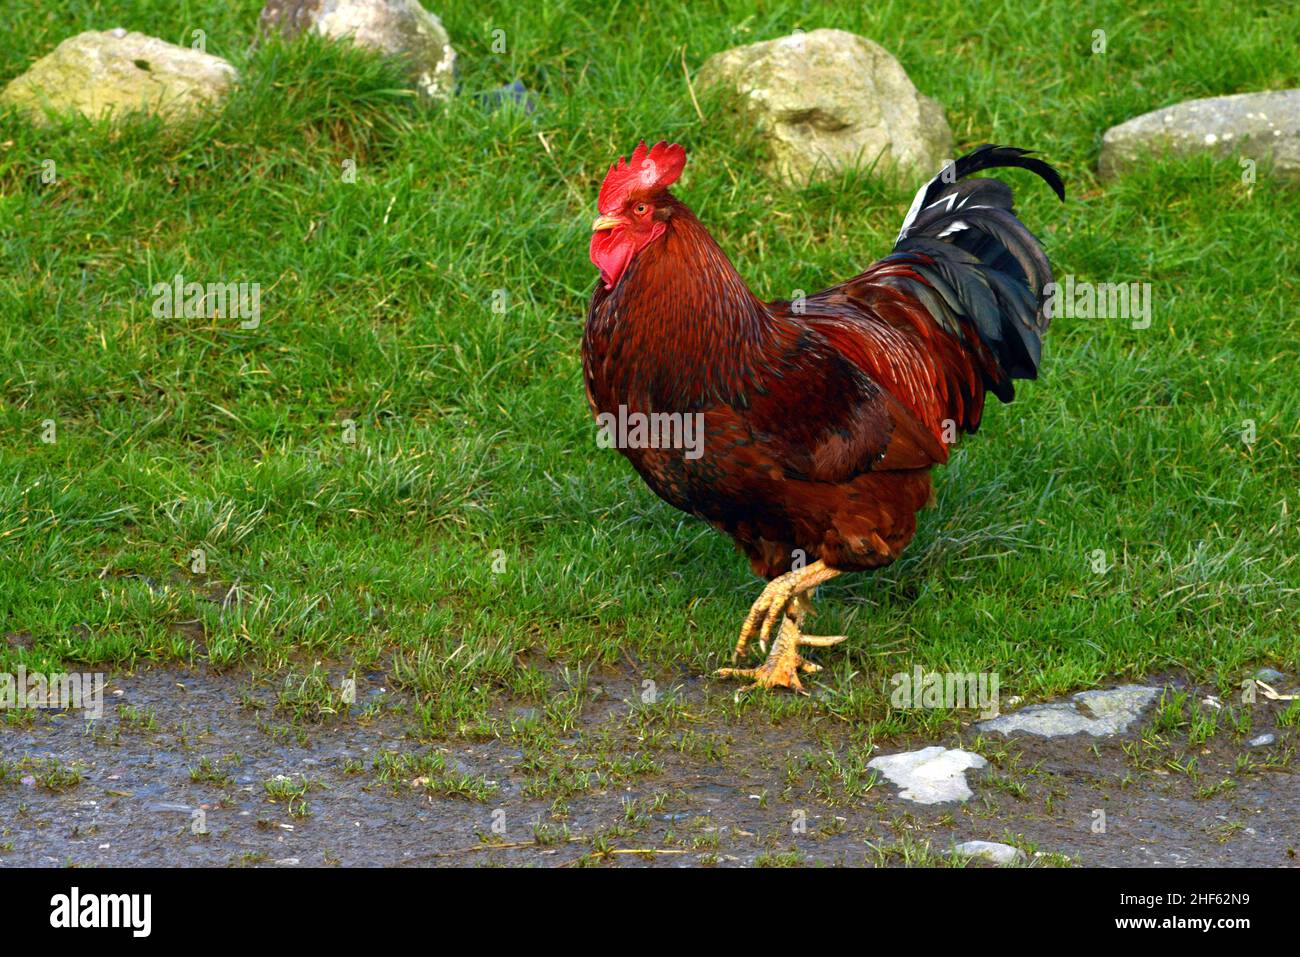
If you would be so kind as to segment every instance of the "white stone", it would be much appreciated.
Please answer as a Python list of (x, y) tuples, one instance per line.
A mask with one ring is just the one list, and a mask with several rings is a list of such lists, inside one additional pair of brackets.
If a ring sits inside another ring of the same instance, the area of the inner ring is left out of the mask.
[(1019, 849), (1002, 843), (977, 840), (964, 842), (953, 847), (953, 854), (959, 856), (983, 859), (999, 865), (1008, 865), (1027, 861), (1027, 855)]
[(939, 746), (932, 746), (916, 751), (878, 757), (868, 762), (868, 767), (878, 770), (890, 781), (901, 788), (899, 797), (920, 804), (935, 804), (953, 801), (966, 801), (973, 793), (965, 780), (965, 770), (986, 768), (988, 762), (980, 755), (958, 749), (949, 749)]

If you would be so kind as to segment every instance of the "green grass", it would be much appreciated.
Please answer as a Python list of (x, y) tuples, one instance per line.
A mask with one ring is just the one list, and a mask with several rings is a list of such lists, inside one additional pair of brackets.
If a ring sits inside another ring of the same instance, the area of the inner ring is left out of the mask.
[(499, 787), (486, 779), (447, 769), (446, 758), (436, 753), (417, 754), (383, 751), (374, 760), (373, 765), (377, 779), (399, 791), (404, 788), (422, 789), (428, 794), (482, 801), (486, 801)]
[[(1022, 218), (1042, 237), (1061, 276), (1153, 284), (1153, 324), (1060, 318), (1047, 337), (1043, 374), (957, 451), (903, 561), (823, 589), (817, 630), (853, 639), (825, 654), (818, 701), (772, 695), (735, 705), (724, 687), (712, 705), (720, 716), (835, 713), (877, 733), (935, 729), (946, 712), (889, 712), (887, 676), (912, 669), (1000, 673), (1002, 692), (1032, 698), (1175, 669), (1231, 693), (1250, 664), (1297, 668), (1297, 398), (1300, 202), (1265, 177), (1248, 189), (1235, 160), (1164, 161), (1107, 186), (1093, 172), (1102, 132), (1132, 115), (1190, 97), (1299, 85), (1300, 8), (1271, 4), (1101, 2), (1085, 13), (1064, 2), (821, 5), (799, 2), (640, 5), (581, 2), (446, 4), (441, 12), (458, 51), (467, 94), (521, 78), (541, 99), (537, 114), (485, 113), (468, 94), (438, 108), (419, 104), (390, 64), (322, 43), (249, 47), (261, 0), (11, 1), (0, 41), (0, 81), (6, 82), (71, 33), (122, 25), (185, 44), (196, 27), (245, 77), (220, 116), (173, 134), (150, 122), (36, 129), (0, 115), (0, 635), (0, 669), (197, 660), (273, 674), (283, 681), (280, 707), (307, 720), (335, 719), (339, 697), (313, 663), (388, 671), (426, 735), (490, 732), (503, 694), (538, 704), (550, 733), (574, 724), (594, 668), (617, 666), (661, 685), (723, 664), (758, 584), (726, 539), (658, 502), (616, 453), (597, 449), (577, 356), (594, 271), (585, 253), (596, 192), (607, 165), (642, 137), (680, 140), (691, 156), (679, 189), (762, 296), (784, 296), (845, 278), (888, 251), (911, 194), (860, 174), (791, 192), (764, 181), (754, 137), (705, 98), (701, 123), (682, 76), (714, 51), (802, 29), (836, 25), (877, 39), (898, 56), (920, 89), (944, 102), (960, 148), (990, 141), (1038, 149), (1066, 175), (1069, 203), (1016, 172)], [(149, 287), (180, 272), (192, 281), (261, 282), (263, 323), (152, 317)], [(564, 794), (594, 770), (538, 759), (538, 793)], [(826, 767), (827, 786), (867, 787), (861, 770)], [(1091, 55), (1092, 30), (1107, 30), (1107, 53)], [(506, 30), (508, 53), (490, 51), (496, 28)], [(57, 181), (41, 183), (42, 161), (55, 161)], [(1093, 573), (1093, 551), (1104, 550), (1108, 572)], [(44, 420), (56, 422), (56, 442), (41, 442)]]

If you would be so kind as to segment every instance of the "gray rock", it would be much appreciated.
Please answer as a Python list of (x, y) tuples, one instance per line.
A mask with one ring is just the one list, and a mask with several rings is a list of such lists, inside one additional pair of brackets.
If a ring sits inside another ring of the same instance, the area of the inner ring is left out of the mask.
[(1057, 737), (1085, 732), (1096, 737), (1123, 733), (1161, 693), (1160, 688), (1132, 685), (1127, 685), (1112, 689), (1081, 692), (1072, 696), (1070, 700), (1030, 706), (1013, 713), (977, 723), (974, 727), (981, 731), (995, 731), (1005, 734), (1020, 731), (1046, 737)]
[(1274, 686), (1286, 680), (1286, 675), (1272, 668), (1264, 667), (1258, 670), (1254, 676), (1255, 680), (1262, 681)]
[(916, 751), (878, 757), (868, 762), (868, 767), (878, 770), (890, 781), (902, 789), (899, 796), (903, 799), (926, 805), (970, 799), (972, 793), (965, 779), (965, 770), (986, 768), (988, 762), (980, 755), (957, 749), (949, 749), (939, 746), (932, 746)]
[(772, 158), (769, 174), (786, 184), (799, 185), (834, 174), (842, 169), (878, 163), (876, 169), (910, 183), (932, 176), (952, 154), (952, 135), (940, 104), (918, 92), (897, 60), (878, 43), (842, 30), (820, 29), (723, 51), (707, 59), (696, 77), (700, 89), (716, 87), (736, 92), (740, 106), (768, 144)]
[(1265, 747), (1273, 745), (1276, 741), (1276, 736), (1271, 733), (1264, 733), (1252, 739), (1247, 743), (1251, 747)]
[(1269, 160), (1277, 178), (1300, 182), (1300, 88), (1191, 100), (1135, 117), (1105, 132), (1098, 166), (1101, 176), (1106, 179), (1151, 162), (1160, 153), (1187, 155), (1207, 152), (1219, 156), (1255, 160), (1263, 170)]
[(1027, 861), (1027, 856), (1022, 850), (1002, 843), (978, 840), (964, 842), (953, 847), (953, 855), (983, 859), (999, 865), (1008, 865)]
[(146, 811), (158, 813), (161, 812), (176, 812), (191, 813), (196, 809), (189, 805), (173, 802), (148, 802), (143, 806)]
[(102, 32), (88, 31), (66, 39), (0, 92), (0, 104), (11, 104), (27, 112), (36, 123), (46, 122), (49, 114), (79, 114), (95, 118), (147, 111), (180, 122), (219, 102), (238, 78), (237, 71), (225, 59), (122, 28)]
[(308, 30), (333, 39), (349, 38), (357, 45), (401, 58), (407, 63), (416, 86), (425, 95), (434, 99), (445, 99), (454, 92), (456, 53), (439, 18), (425, 9), (417, 0), (268, 0), (259, 16), (262, 31), (277, 31), (288, 38)]

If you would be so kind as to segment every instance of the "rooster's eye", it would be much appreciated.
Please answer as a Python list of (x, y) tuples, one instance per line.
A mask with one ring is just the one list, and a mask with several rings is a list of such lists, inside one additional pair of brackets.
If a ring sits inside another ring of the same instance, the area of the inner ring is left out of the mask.
[(648, 208), (645, 203), (638, 203), (634, 208), (634, 213), (637, 215), (644, 215)]

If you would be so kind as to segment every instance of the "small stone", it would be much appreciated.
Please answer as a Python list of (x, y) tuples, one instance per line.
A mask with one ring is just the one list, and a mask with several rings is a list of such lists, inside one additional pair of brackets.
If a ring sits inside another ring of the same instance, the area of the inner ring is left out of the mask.
[(1008, 865), (1027, 861), (1027, 855), (1021, 850), (1010, 845), (1000, 843), (977, 840), (964, 842), (954, 846), (952, 853), (955, 855), (986, 860), (999, 865)]
[(265, 32), (277, 29), (284, 37), (292, 37), (308, 30), (333, 39), (349, 39), (358, 46), (376, 50), (405, 60), (419, 92), (432, 99), (446, 99), (454, 92), (456, 52), (440, 19), (415, 0), (267, 0), (260, 16), (260, 27)]
[(1276, 741), (1276, 736), (1271, 733), (1264, 733), (1252, 739), (1247, 743), (1251, 747), (1264, 747), (1273, 745)]
[(879, 770), (887, 779), (901, 788), (899, 798), (927, 805), (969, 799), (973, 794), (965, 779), (965, 770), (986, 768), (988, 762), (980, 755), (962, 750), (932, 746), (917, 751), (877, 757), (868, 762), (868, 767)]
[(1286, 680), (1286, 674), (1269, 667), (1262, 667), (1254, 675), (1254, 679), (1271, 685), (1275, 685)]

